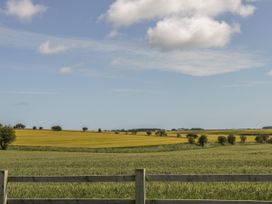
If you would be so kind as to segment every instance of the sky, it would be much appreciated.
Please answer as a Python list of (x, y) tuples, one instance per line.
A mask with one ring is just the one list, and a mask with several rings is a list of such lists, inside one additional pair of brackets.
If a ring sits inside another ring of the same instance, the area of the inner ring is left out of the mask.
[(271, 0), (102, 0), (57, 0), (0, 0), (0, 123), (13, 125), (17, 123), (24, 123), (27, 127), (38, 126), (49, 128), (53, 125), (60, 125), (66, 129), (79, 129), (85, 126), (91, 129), (168, 128), (253, 128), (272, 125), (272, 91), (272, 68), (271, 55), (272, 51)]

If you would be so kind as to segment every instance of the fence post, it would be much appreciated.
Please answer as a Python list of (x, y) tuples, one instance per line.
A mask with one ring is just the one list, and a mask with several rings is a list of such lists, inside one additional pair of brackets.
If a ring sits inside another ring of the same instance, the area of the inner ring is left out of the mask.
[(0, 204), (6, 204), (7, 202), (7, 183), (8, 175), (8, 171), (4, 170), (0, 170)]
[(136, 169), (135, 172), (135, 204), (145, 204), (145, 169)]

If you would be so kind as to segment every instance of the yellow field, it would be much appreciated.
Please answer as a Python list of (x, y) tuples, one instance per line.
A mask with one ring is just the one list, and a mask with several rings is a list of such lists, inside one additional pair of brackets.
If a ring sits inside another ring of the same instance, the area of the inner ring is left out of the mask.
[(131, 135), (108, 133), (85, 132), (75, 131), (64, 131), (56, 132), (58, 131), (40, 130), (16, 130), (17, 139), (12, 145), (29, 146), (40, 146), (44, 147), (48, 146), (53, 147), (71, 147), (94, 148), (121, 147), (127, 147), (148, 146), (155, 145), (170, 144), (183, 143), (188, 140), (185, 138), (165, 137), (147, 136), (143, 134), (135, 135)]

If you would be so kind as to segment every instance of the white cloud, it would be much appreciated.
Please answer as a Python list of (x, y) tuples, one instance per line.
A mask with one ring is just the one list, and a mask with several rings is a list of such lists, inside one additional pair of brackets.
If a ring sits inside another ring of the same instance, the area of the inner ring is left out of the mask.
[(43, 43), (39, 46), (38, 51), (42, 54), (56, 54), (58, 53), (67, 51), (69, 48), (68, 46), (60, 45), (55, 46), (55, 47), (50, 46), (50, 42), (48, 39), (47, 41)]
[(170, 18), (166, 18), (158, 22), (155, 28), (150, 28), (148, 31), (148, 36), (149, 42), (155, 45), (158, 45), (164, 49), (173, 49), (182, 47), (185, 48), (195, 48), (199, 47), (203, 48), (216, 47), (223, 47), (229, 42), (231, 37), (233, 33), (240, 31), (238, 26), (234, 26), (232, 27), (225, 22), (219, 22), (207, 17), (198, 17), (186, 18), (172, 17)]
[[(156, 28), (148, 28), (148, 38), (150, 42), (163, 48), (187, 48), (191, 45), (194, 47), (219, 47), (225, 46), (230, 40), (232, 34), (238, 31), (237, 28), (230, 25), (225, 22), (220, 22), (215, 18), (227, 12), (245, 17), (254, 13), (255, 7), (252, 5), (246, 4), (241, 0), (116, 0), (110, 7), (104, 16), (108, 22), (112, 24), (115, 29), (130, 26), (141, 21), (152, 20), (157, 20)], [(202, 35), (204, 35), (199, 41), (198, 38)], [(215, 43), (210, 41), (216, 41)]]
[(272, 70), (268, 72), (268, 75), (272, 76)]
[(6, 4), (5, 14), (15, 16), (22, 20), (31, 20), (33, 16), (46, 12), (47, 8), (46, 6), (38, 4), (34, 4), (33, 5), (32, 0), (8, 0)]
[[(204, 49), (198, 50), (194, 49), (190, 50), (177, 50), (169, 52), (162, 52), (156, 49), (148, 47), (144, 43), (129, 41), (131, 42), (101, 41), (93, 41), (89, 39), (58, 38), (53, 36), (45, 35), (29, 32), (4, 28), (0, 26), (0, 47), (11, 47), (15, 48), (36, 50), (38, 45), (42, 42), (49, 40), (51, 42), (57, 42), (70, 48), (73, 55), (80, 58), (87, 53), (89, 57), (83, 62), (90, 64), (68, 66), (68, 67), (77, 68), (74, 73), (81, 76), (86, 76), (104, 78), (118, 78), (114, 68), (118, 68), (119, 72), (122, 69), (150, 70), (165, 71), (172, 72), (194, 76), (210, 76), (244, 70), (256, 68), (260, 67), (264, 65), (264, 61), (259, 53), (251, 50), (229, 49)], [(102, 62), (107, 69), (99, 69), (97, 68), (91, 69), (94, 60), (101, 57), (104, 61)]]
[(73, 67), (69, 67), (65, 66), (67, 67), (62, 67), (60, 70), (60, 74), (63, 75), (70, 75), (74, 74), (75, 70)]

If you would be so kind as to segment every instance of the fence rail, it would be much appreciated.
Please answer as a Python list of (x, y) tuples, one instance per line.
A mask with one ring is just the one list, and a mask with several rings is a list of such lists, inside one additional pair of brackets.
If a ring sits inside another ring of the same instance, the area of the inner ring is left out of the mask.
[[(146, 181), (151, 182), (272, 182), (272, 175), (145, 175), (145, 169), (135, 169), (135, 175), (113, 176), (42, 176), (12, 176), (8, 177), (8, 171), (4, 170), (0, 170), (0, 204), (211, 204), (272, 204), (272, 201), (241, 201), (233, 200), (235, 201), (213, 200), (146, 200), (145, 183)], [(7, 188), (8, 182), (27, 182), (42, 183), (61, 182), (59, 183), (68, 182), (135, 182), (135, 199), (64, 199), (16, 199), (8, 198)]]

